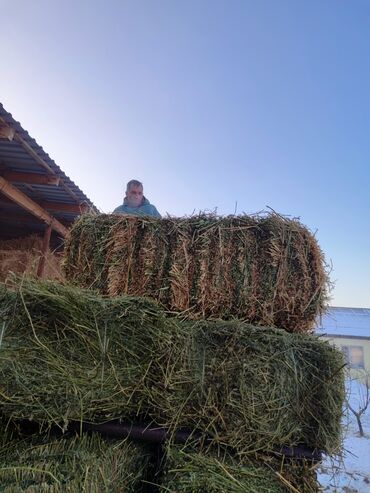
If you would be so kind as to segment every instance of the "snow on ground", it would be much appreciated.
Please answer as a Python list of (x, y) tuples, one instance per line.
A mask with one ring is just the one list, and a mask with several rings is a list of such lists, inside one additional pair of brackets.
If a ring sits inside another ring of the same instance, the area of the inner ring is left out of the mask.
[[(323, 491), (327, 493), (370, 493), (370, 403), (361, 420), (365, 435), (364, 437), (360, 437), (356, 418), (350, 410), (346, 408), (343, 422), (344, 426), (344, 450), (342, 460), (326, 459), (319, 470), (319, 480), (322, 486)], [(365, 385), (357, 381), (353, 380), (347, 382), (347, 392), (351, 406), (356, 410), (364, 403), (364, 398), (366, 389)]]

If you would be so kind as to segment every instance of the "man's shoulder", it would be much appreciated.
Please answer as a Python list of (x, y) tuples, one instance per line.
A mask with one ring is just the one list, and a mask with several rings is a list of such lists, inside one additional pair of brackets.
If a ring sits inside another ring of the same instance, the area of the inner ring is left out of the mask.
[(126, 204), (121, 204), (120, 206), (116, 207), (113, 211), (113, 213), (117, 213), (124, 212), (127, 210), (127, 206), (124, 205)]
[(141, 207), (142, 211), (154, 217), (159, 217), (160, 219), (161, 215), (160, 214), (154, 205), (150, 203), (146, 203)]
[(116, 208), (114, 209), (113, 213), (117, 213), (118, 214), (120, 213), (134, 215), (147, 215), (155, 217), (160, 218), (161, 216), (156, 207), (147, 200), (141, 205), (141, 206), (133, 208), (134, 207), (130, 207), (126, 204), (122, 204)]

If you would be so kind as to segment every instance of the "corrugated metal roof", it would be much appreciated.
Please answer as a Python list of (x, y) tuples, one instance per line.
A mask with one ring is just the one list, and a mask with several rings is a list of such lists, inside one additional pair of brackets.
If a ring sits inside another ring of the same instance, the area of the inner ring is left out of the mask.
[(368, 308), (330, 307), (316, 327), (319, 334), (326, 334), (330, 336), (365, 337), (370, 337), (370, 309)]
[[(0, 102), (0, 124), (5, 124), (16, 132), (12, 140), (0, 137), (0, 177), (7, 173), (30, 173), (34, 175), (47, 176), (51, 175), (56, 176), (60, 179), (59, 185), (26, 183), (9, 179), (10, 183), (28, 197), (40, 205), (59, 221), (63, 224), (70, 224), (80, 213), (80, 206), (98, 212), (97, 208), (75, 183), (69, 178), (41, 147), (4, 108)], [(22, 229), (33, 232), (44, 230), (44, 224), (24, 211), (21, 207), (5, 198), (0, 193), (0, 237), (7, 237), (12, 236), (11, 230), (17, 231)], [(58, 210), (57, 204), (63, 204)], [(75, 207), (76, 211), (67, 210)], [(30, 215), (30, 221), (26, 220)]]

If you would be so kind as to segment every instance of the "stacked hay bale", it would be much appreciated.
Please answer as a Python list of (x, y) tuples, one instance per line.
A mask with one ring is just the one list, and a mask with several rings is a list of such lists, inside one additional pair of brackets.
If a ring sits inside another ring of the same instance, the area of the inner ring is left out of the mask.
[(14, 435), (10, 437), (8, 432), (2, 436), (2, 446), (0, 450), (0, 490), (4, 493), (74, 493), (78, 492), (115, 493), (142, 491), (142, 480), (149, 463), (149, 453), (144, 447), (135, 445), (126, 441), (107, 441), (97, 434), (93, 435), (54, 437), (43, 435), (20, 436)]
[(170, 351), (171, 327), (166, 321), (164, 313), (154, 302), (141, 298), (104, 298), (91, 292), (51, 282), (24, 279), (12, 289), (4, 288), (0, 291), (0, 320), (5, 321), (1, 357), (2, 394), (1, 411), (7, 417), (13, 419), (26, 419), (30, 417), (43, 425), (57, 425), (65, 430), (71, 420), (102, 422), (120, 417), (129, 418), (148, 414), (146, 378), (156, 356)]
[(146, 299), (126, 296), (118, 297), (103, 297), (90, 291), (50, 282), (25, 279), (10, 288), (3, 287), (0, 292), (0, 317), (3, 322), (0, 358), (0, 409), (3, 416), (12, 422), (32, 419), (46, 431), (54, 425), (65, 431), (72, 424), (82, 422), (103, 423), (113, 419), (165, 426), (172, 435), (179, 428), (185, 427), (195, 432), (189, 439), (189, 445), (196, 439), (203, 444), (203, 454), (185, 453), (182, 467), (169, 453), (161, 488), (175, 481), (187, 484), (189, 474), (193, 481), (200, 469), (212, 478), (216, 469), (223, 482), (230, 482), (230, 473), (237, 469), (247, 486), (252, 489), (254, 479), (266, 476), (267, 485), (274, 478), (277, 491), (285, 491), (286, 485), (301, 484), (301, 491), (312, 491), (313, 474), (309, 467), (297, 466), (284, 459), (272, 460), (267, 453), (277, 453), (282, 457), (281, 448), (303, 445), (330, 453), (337, 451), (340, 443), (340, 418), (343, 395), (341, 369), (342, 363), (341, 355), (329, 345), (313, 336), (302, 334), (291, 334), (279, 329), (258, 327), (239, 322), (191, 322), (168, 316), (156, 303)]
[(149, 296), (159, 302), (170, 311), (180, 312), (194, 318), (213, 319), (238, 319), (254, 324), (280, 327), (292, 332), (305, 332), (313, 328), (317, 315), (321, 314), (327, 301), (327, 276), (324, 268), (323, 255), (313, 235), (296, 220), (289, 220), (275, 214), (264, 216), (243, 216), (222, 218), (202, 215), (184, 219), (167, 218), (162, 220), (126, 216), (102, 215), (98, 216), (84, 215), (73, 227), (65, 249), (65, 271), (67, 279), (82, 287), (98, 289), (101, 293), (113, 296), (124, 294)]
[[(170, 439), (161, 477), (156, 479), (160, 491), (186, 492), (251, 491), (318, 491), (312, 464), (285, 458), (285, 450), (303, 446), (330, 454), (339, 451), (341, 406), (343, 398), (342, 356), (335, 349), (309, 333), (326, 300), (326, 276), (321, 252), (311, 234), (296, 221), (289, 221), (278, 216), (225, 218), (203, 216), (182, 220), (103, 216), (83, 216), (74, 226), (66, 249), (65, 268), (69, 280), (89, 288), (94, 287), (103, 294), (53, 282), (23, 280), (0, 290), (0, 318), (2, 322), (0, 361), (0, 412), (9, 421), (31, 419), (47, 430), (54, 424), (63, 431), (80, 422), (101, 423), (115, 419), (163, 427), (174, 438), (178, 429), (188, 429), (189, 435), (185, 449), (175, 448)], [(139, 491), (143, 484), (139, 482), (126, 491)], [(153, 297), (159, 304), (141, 296)]]
[(224, 452), (220, 453), (206, 454), (194, 451), (190, 453), (173, 446), (167, 450), (167, 459), (159, 492), (208, 493), (283, 493), (312, 492), (318, 490), (314, 472), (310, 463), (291, 461), (285, 458), (279, 459), (261, 455), (253, 457), (246, 457), (242, 465), (236, 460), (234, 456)]
[(169, 316), (153, 301), (129, 296), (103, 297), (90, 291), (51, 282), (27, 279), (11, 288), (0, 289), (0, 317), (4, 325), (0, 358), (1, 393), (0, 404), (3, 415), (12, 420), (30, 418), (45, 425), (67, 429), (69, 422), (80, 421), (100, 423), (119, 418), (153, 422), (174, 431), (181, 426), (201, 432), (216, 445), (227, 444), (242, 456), (254, 451), (271, 451), (282, 446), (305, 444), (311, 448), (331, 452), (339, 447), (341, 403), (341, 355), (329, 345), (312, 336), (301, 334), (290, 334), (280, 329), (256, 327), (240, 322), (203, 321), (191, 322)]
[[(70, 241), (67, 245), (65, 270), (69, 280), (81, 286), (97, 288), (101, 293), (113, 296), (124, 294), (148, 296), (156, 300), (170, 312), (192, 319), (237, 319), (254, 325), (274, 327), (301, 334), (310, 332), (326, 305), (328, 280), (322, 253), (314, 237), (299, 221), (286, 219), (276, 214), (262, 216), (243, 216), (222, 218), (206, 215), (183, 219), (169, 218), (159, 221), (148, 218), (138, 218), (103, 215), (98, 218), (87, 216), (74, 225)], [(194, 347), (199, 348), (199, 340), (205, 341), (204, 333), (211, 334), (216, 343), (210, 343), (206, 355), (216, 354), (208, 374), (214, 377), (207, 382), (210, 388), (231, 388), (230, 396), (216, 397), (217, 404), (204, 398), (205, 389), (178, 377), (185, 395), (202, 396), (200, 407), (204, 413), (202, 417), (185, 411), (189, 406), (184, 406), (178, 419), (182, 425), (199, 426), (200, 421), (208, 422), (207, 433), (216, 431), (220, 443), (225, 443), (223, 432), (240, 427), (240, 423), (249, 423), (241, 441), (232, 440), (233, 444), (255, 444), (256, 449), (270, 449), (265, 437), (274, 435), (274, 419), (286, 413), (285, 429), (287, 433), (280, 443), (298, 443), (293, 430), (301, 426), (302, 407), (310, 400), (309, 396), (325, 388), (318, 384), (311, 387), (310, 376), (318, 360), (327, 361), (328, 356), (312, 348), (308, 351), (303, 350), (306, 340), (298, 337), (288, 351), (292, 357), (290, 361), (278, 361), (280, 354), (287, 354), (286, 348), (278, 350), (272, 342), (261, 341), (255, 328), (249, 328), (252, 332), (240, 338), (240, 323), (228, 328), (236, 336), (231, 346), (225, 323), (213, 324), (206, 323), (206, 327), (195, 332), (193, 345), (182, 363), (182, 368), (204, 365), (204, 358), (194, 362)], [(338, 434), (343, 385), (340, 369), (342, 362), (338, 355), (336, 370), (331, 369), (322, 380), (338, 386), (338, 399), (328, 407), (318, 407), (311, 415), (319, 428), (326, 428), (317, 424), (328, 409), (337, 409), (330, 422), (336, 426)], [(236, 406), (231, 396), (235, 389), (234, 380), (253, 382), (252, 391), (239, 388), (240, 395), (249, 396)], [(243, 414), (245, 409), (256, 404), (263, 417), (270, 416), (270, 423)], [(272, 350), (263, 363), (252, 366), (258, 359), (254, 353), (269, 343)], [(296, 353), (307, 366), (290, 379)], [(286, 398), (284, 390), (287, 386), (298, 390), (298, 380), (305, 387), (293, 397)], [(264, 363), (270, 371), (271, 361), (277, 361), (282, 365), (276, 375), (264, 370)], [(303, 442), (312, 446), (315, 433), (308, 429)], [(223, 412), (227, 406), (233, 409), (232, 418), (226, 424)], [(231, 351), (231, 358), (226, 364), (222, 358), (225, 346)], [(251, 345), (253, 354), (248, 361), (249, 372), (242, 370)], [(275, 400), (275, 413), (266, 413), (266, 400), (271, 404)], [(275, 388), (264, 388), (263, 379), (276, 382)], [(159, 393), (157, 404), (163, 403), (163, 393)]]
[[(32, 235), (18, 239), (4, 240), (0, 241), (0, 281), (5, 281), (10, 272), (29, 275), (36, 275), (39, 261), (42, 254), (42, 237), (35, 235)], [(51, 279), (61, 280), (63, 276), (61, 268), (61, 260), (59, 255), (48, 250), (45, 256), (45, 260), (44, 278)]]

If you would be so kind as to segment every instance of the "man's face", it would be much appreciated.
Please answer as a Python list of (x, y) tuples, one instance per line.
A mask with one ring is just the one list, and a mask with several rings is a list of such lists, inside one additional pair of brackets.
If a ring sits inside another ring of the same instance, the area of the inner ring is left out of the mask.
[(130, 207), (137, 207), (141, 205), (143, 197), (143, 187), (141, 186), (131, 186), (126, 192), (126, 196), (127, 202)]

